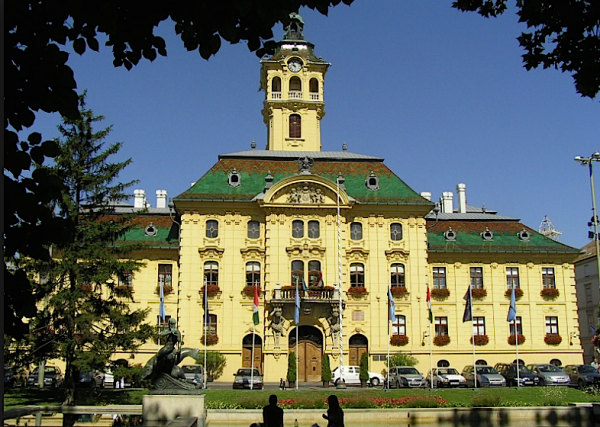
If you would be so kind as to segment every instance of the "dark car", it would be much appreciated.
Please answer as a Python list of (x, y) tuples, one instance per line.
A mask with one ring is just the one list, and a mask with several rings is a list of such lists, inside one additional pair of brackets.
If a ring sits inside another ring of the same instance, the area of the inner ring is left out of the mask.
[[(61, 371), (58, 367), (50, 366), (46, 366), (44, 370), (44, 387), (52, 387), (56, 388), (62, 386), (63, 382), (63, 376)], [(35, 368), (27, 380), (27, 386), (36, 386), (38, 382), (39, 368)]]
[(580, 388), (584, 388), (590, 385), (600, 385), (600, 375), (597, 370), (593, 366), (587, 365), (568, 365), (563, 368), (563, 371), (569, 376), (571, 381), (571, 385), (576, 385)]
[(494, 367), (506, 380), (507, 386), (535, 386), (540, 385), (540, 378), (525, 366), (520, 364), (518, 367), (518, 376), (517, 373), (517, 364), (498, 363)]
[[(253, 369), (253, 374), (251, 368), (240, 368), (234, 376), (235, 376), (233, 385), (233, 389), (263, 389), (263, 380), (262, 376), (257, 369)], [(252, 380), (252, 387), (250, 386)]]
[(25, 369), (18, 369), (11, 367), (5, 367), (4, 372), (4, 388), (13, 388), (19, 386), (23, 386), (26, 384), (27, 376)]

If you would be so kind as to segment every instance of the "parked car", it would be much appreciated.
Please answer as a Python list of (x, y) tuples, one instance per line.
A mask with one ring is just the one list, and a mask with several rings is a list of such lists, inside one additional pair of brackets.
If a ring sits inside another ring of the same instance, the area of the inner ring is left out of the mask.
[[(342, 374), (344, 382), (348, 385), (360, 385), (361, 383), (359, 375), (360, 375), (360, 366), (343, 366)], [(374, 387), (378, 386), (384, 382), (384, 378), (383, 375), (368, 371), (369, 379), (368, 384)], [(336, 386), (340, 380), (340, 370), (338, 366), (332, 373), (332, 381)]]
[(234, 376), (235, 377), (233, 385), (233, 389), (239, 389), (237, 388), (246, 389), (244, 388), (251, 389), (250, 385), (252, 379), (252, 389), (263, 389), (263, 380), (262, 376), (257, 369), (253, 369), (253, 374), (251, 368), (240, 368)]
[(25, 386), (27, 379), (27, 371), (24, 369), (19, 369), (12, 367), (4, 367), (4, 388), (12, 388), (20, 386)]
[(415, 368), (411, 366), (396, 366), (391, 368), (390, 369), (389, 376), (390, 388), (394, 387), (399, 388), (426, 388), (426, 381), (422, 374)]
[[(502, 387), (506, 386), (506, 381), (504, 377), (498, 373), (499, 372), (492, 367), (487, 365), (477, 365), (477, 369), (476, 378), (478, 387)], [(475, 381), (475, 371), (473, 365), (466, 365), (461, 374), (466, 380), (468, 387), (474, 387)]]
[(465, 378), (454, 368), (450, 367), (443, 367), (439, 368), (434, 368), (428, 372), (426, 379), (429, 386), (431, 386), (432, 379), (433, 377), (433, 387), (467, 387), (467, 383)]
[(204, 374), (202, 365), (192, 364), (194, 365), (186, 365), (180, 366), (183, 372), (187, 381), (198, 386), (198, 387), (203, 388), (204, 386)]
[(517, 364), (498, 363), (494, 367), (505, 379), (508, 386), (535, 386), (540, 385), (540, 381), (539, 377), (529, 370), (526, 366), (519, 364), (518, 369), (518, 376), (517, 373)]
[[(45, 366), (44, 373), (44, 387), (48, 386), (56, 388), (62, 386), (64, 379), (61, 371), (58, 367), (52, 366)], [(27, 385), (32, 387), (37, 385), (38, 381), (39, 373), (39, 368), (36, 367), (29, 376), (27, 380)]]
[(589, 385), (600, 384), (600, 375), (597, 370), (593, 366), (587, 365), (568, 365), (563, 368), (563, 370), (570, 378), (571, 385), (576, 385), (580, 388), (584, 388)]
[(570, 377), (558, 367), (554, 365), (550, 364), (531, 364), (526, 366), (531, 370), (533, 374), (537, 375), (540, 380), (540, 385), (549, 386), (553, 385), (562, 386), (566, 386), (570, 384)]

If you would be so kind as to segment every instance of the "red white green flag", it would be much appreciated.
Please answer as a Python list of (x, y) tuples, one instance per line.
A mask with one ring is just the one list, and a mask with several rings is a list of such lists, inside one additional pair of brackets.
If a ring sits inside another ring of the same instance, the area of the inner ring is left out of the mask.
[(427, 301), (429, 316), (429, 320), (431, 324), (433, 322), (433, 318), (431, 302), (431, 295), (430, 290), (428, 284), (427, 286), (427, 296), (426, 301)]
[(258, 286), (255, 285), (254, 288), (253, 312), (253, 321), (254, 325), (258, 325), (259, 323), (259, 303)]

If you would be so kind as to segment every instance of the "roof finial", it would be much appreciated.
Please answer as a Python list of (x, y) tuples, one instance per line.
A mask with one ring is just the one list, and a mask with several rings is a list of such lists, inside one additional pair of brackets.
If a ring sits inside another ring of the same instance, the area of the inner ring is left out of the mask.
[(251, 143), (251, 148), (252, 150), (256, 149), (256, 142), (253, 140)]
[(346, 142), (344, 140), (343, 146), (342, 144), (342, 149), (343, 151), (347, 151), (348, 150), (348, 146)]
[(291, 12), (289, 15), (290, 21), (289, 26), (285, 27), (286, 33), (285, 31), (284, 39), (289, 40), (304, 40), (304, 36), (302, 32), (304, 26), (304, 22), (302, 18), (299, 14), (299, 9), (298, 12)]

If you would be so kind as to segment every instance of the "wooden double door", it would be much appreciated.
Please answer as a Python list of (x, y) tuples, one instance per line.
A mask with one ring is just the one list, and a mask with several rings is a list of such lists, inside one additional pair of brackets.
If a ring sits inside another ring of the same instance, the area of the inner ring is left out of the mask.
[[(322, 351), (322, 347), (313, 341), (307, 340), (299, 340), (298, 345), (298, 382), (317, 382), (321, 381), (321, 371)], [(294, 345), (290, 350), (295, 352), (296, 350)]]
[[(254, 356), (254, 362), (253, 367), (259, 370), (262, 375), (262, 347), (259, 345), (255, 345)], [(242, 367), (247, 368), (251, 368), (252, 350), (252, 346), (243, 346), (243, 358)]]

